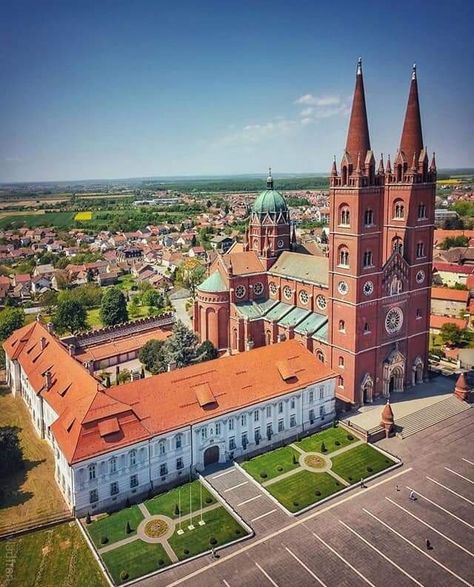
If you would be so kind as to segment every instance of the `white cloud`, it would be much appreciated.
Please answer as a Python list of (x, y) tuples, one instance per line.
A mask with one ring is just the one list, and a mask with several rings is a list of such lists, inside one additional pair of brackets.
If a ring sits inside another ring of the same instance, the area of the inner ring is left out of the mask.
[(259, 143), (271, 136), (282, 135), (289, 133), (298, 125), (297, 121), (277, 117), (279, 118), (262, 123), (250, 124), (246, 125), (239, 130), (220, 139), (219, 144), (229, 145), (236, 144), (246, 144), (250, 145)]
[(313, 113), (314, 109), (313, 107), (309, 107), (304, 109), (300, 112), (300, 115), (303, 117), (305, 117), (309, 116)]
[(302, 104), (311, 106), (322, 107), (335, 105), (340, 104), (341, 100), (340, 96), (315, 96), (311, 94), (306, 94), (295, 100), (295, 104)]

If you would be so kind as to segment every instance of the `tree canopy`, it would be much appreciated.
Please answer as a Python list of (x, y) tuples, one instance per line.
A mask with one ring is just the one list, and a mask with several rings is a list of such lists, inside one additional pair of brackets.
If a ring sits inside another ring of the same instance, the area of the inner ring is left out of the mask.
[(127, 303), (123, 292), (119, 289), (114, 287), (107, 290), (102, 299), (100, 311), (100, 317), (103, 324), (107, 326), (119, 324), (128, 321), (128, 316)]
[(23, 326), (25, 317), (23, 309), (19, 308), (11, 307), (6, 307), (4, 310), (0, 311), (0, 341), (2, 341), (9, 337), (14, 331)]
[(164, 341), (163, 341), (153, 339), (146, 342), (139, 353), (139, 360), (151, 374), (156, 374), (167, 370), (167, 365), (165, 360), (164, 345)]
[(76, 333), (87, 329), (87, 314), (84, 305), (79, 301), (72, 299), (66, 299), (59, 302), (58, 303), (52, 322), (55, 329), (59, 334), (66, 332)]
[(458, 346), (463, 342), (464, 334), (464, 330), (460, 328), (455, 324), (447, 322), (443, 324), (440, 330), (440, 336), (444, 343), (449, 343), (453, 345)]

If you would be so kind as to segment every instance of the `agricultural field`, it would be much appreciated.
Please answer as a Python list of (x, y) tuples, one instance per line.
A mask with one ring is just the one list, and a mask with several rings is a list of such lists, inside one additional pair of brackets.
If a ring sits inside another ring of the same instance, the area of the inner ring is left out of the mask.
[(77, 212), (74, 218), (75, 221), (88, 221), (92, 220), (92, 211), (83, 211), (81, 212)]
[(32, 228), (43, 227), (69, 228), (73, 226), (74, 218), (74, 212), (46, 212), (42, 214), (34, 213), (35, 212), (27, 214), (18, 214), (7, 216), (0, 218), (0, 229), (12, 229), (24, 227)]

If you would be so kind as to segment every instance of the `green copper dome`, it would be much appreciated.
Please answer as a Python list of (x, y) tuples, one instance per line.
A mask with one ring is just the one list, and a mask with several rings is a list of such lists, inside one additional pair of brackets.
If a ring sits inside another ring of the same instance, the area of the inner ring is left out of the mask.
[(224, 292), (228, 290), (219, 272), (215, 271), (205, 279), (206, 280), (197, 287), (198, 291), (213, 293)]
[(252, 212), (259, 214), (273, 213), (286, 212), (288, 209), (286, 202), (282, 195), (278, 191), (271, 189), (267, 189), (259, 194), (252, 207)]

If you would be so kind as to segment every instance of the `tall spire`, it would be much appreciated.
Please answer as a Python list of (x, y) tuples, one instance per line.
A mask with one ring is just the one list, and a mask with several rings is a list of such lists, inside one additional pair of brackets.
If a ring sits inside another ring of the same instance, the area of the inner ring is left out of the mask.
[(416, 63), (413, 66), (408, 100), (401, 140), (400, 145), (400, 151), (403, 152), (407, 162), (410, 163), (415, 155), (417, 161), (423, 147), (423, 143), (421, 121), (418, 92), (416, 68)]
[(365, 98), (362, 69), (362, 61), (360, 57), (357, 66), (356, 81), (352, 105), (351, 115), (350, 119), (346, 145), (346, 150), (352, 158), (354, 164), (359, 153), (362, 161), (365, 161), (367, 151), (370, 150), (370, 142), (368, 125)]
[(269, 190), (273, 190), (273, 179), (271, 169), (271, 167), (269, 167), (269, 173), (267, 179), (267, 189)]

